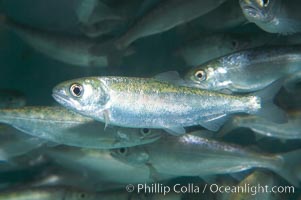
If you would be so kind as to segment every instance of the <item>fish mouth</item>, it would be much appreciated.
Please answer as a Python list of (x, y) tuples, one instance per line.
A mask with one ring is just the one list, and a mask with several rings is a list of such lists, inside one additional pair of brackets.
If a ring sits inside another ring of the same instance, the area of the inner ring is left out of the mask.
[(192, 74), (191, 72), (191, 74), (187, 74), (184, 78), (184, 81), (183, 86), (187, 87), (198, 88), (202, 88), (206, 86), (200, 81), (194, 80), (195, 79), (191, 78)]
[(63, 105), (69, 104), (69, 100), (67, 99), (69, 99), (67, 95), (59, 93), (55, 91), (53, 91), (52, 96), (57, 102)]
[(63, 106), (68, 109), (73, 110), (82, 114), (84, 113), (85, 107), (83, 106), (78, 102), (71, 97), (66, 94), (65, 90), (61, 89), (53, 89), (52, 96), (57, 102)]
[(253, 18), (259, 18), (260, 16), (260, 10), (259, 10), (256, 8), (252, 6), (248, 5), (243, 5), (242, 8), (246, 14)]
[(193, 88), (204, 89), (204, 90), (208, 89), (208, 88), (207, 84), (204, 83), (199, 81), (191, 80), (188, 84), (188, 82), (184, 85), (187, 87)]

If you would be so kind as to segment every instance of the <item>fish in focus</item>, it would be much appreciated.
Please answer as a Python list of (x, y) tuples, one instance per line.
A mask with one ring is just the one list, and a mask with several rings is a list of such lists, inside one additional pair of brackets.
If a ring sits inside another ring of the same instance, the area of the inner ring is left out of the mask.
[(222, 4), (226, 0), (201, 0), (203, 1), (195, 0), (167, 0), (160, 3), (153, 9), (146, 14), (142, 18), (138, 20), (136, 24), (132, 27), (118, 40), (115, 43), (118, 49), (124, 49), (128, 47), (132, 43), (138, 39), (144, 37), (163, 32), (173, 28), (179, 25), (190, 21), (196, 18), (205, 14)]
[[(199, 125), (211, 130), (217, 131), (230, 114), (239, 113), (252, 113), (265, 116), (276, 117), (276, 121), (284, 119), (284, 113), (271, 103), (267, 103), (271, 100), (279, 88), (276, 84), (257, 94), (251, 95), (229, 95), (200, 89), (191, 87), (179, 86), (163, 80), (168, 78), (163, 73), (153, 78), (113, 77), (89, 77), (70, 80), (59, 84), (53, 88), (53, 96), (56, 101), (65, 107), (83, 115), (108, 124), (126, 127), (145, 128), (161, 128), (172, 134), (182, 134), (186, 132), (183, 127)], [(268, 109), (267, 113), (264, 108)]]
[(299, 1), (293, 0), (286, 1), (282, 0), (239, 0), (240, 5), (245, 16), (249, 21), (254, 23), (263, 30), (267, 32), (274, 33), (278, 33), (286, 35), (287, 34), (293, 34), (301, 31), (301, 25), (300, 21), (301, 17), (298, 5)]
[(1, 89), (0, 92), (0, 108), (17, 108), (25, 106), (26, 102), (26, 98), (24, 94), (21, 92), (16, 90), (8, 89)]
[(0, 109), (0, 122), (10, 125), (17, 129), (30, 135), (36, 137), (59, 144), (62, 144), (79, 147), (103, 149), (118, 148), (128, 146), (142, 145), (151, 142), (153, 142), (161, 137), (164, 133), (164, 131), (145, 128), (137, 129), (114, 127), (105, 127), (105, 124), (95, 121), (92, 119), (75, 113), (66, 109), (59, 107), (24, 107), (19, 109)]
[(297, 176), (299, 167), (301, 163), (300, 150), (301, 149), (283, 154), (267, 154), (260, 152), (251, 151), (239, 146), (218, 141), (207, 137), (201, 136), (202, 132), (187, 134), (177, 137), (168, 135), (154, 143), (130, 148), (124, 148), (112, 150), (112, 155), (123, 162), (137, 166), (149, 166), (153, 172), (152, 176), (156, 177), (156, 174), (164, 174), (178, 176), (206, 176), (239, 172), (253, 168), (264, 168), (272, 171), (278, 174), (295, 186), (300, 186), (300, 181)]
[(227, 91), (241, 93), (253, 92), (264, 88), (277, 80), (301, 70), (301, 45), (293, 45), (291, 46), (280, 46), (260, 47), (239, 51), (210, 61), (200, 65), (192, 69), (186, 74), (185, 79), (188, 85), (208, 90), (221, 91)]

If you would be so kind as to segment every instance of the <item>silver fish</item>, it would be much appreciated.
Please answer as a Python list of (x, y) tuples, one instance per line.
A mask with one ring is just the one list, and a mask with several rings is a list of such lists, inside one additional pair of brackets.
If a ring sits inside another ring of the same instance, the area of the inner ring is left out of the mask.
[(132, 146), (144, 144), (151, 142), (153, 142), (161, 137), (164, 132), (159, 130), (154, 130), (145, 128), (139, 129), (108, 127), (105, 128), (105, 125), (90, 118), (82, 116), (61, 107), (25, 107), (18, 109), (4, 109), (0, 110), (0, 122), (10, 125), (21, 131), (33, 136), (60, 144), (81, 147), (102, 149), (113, 148), (117, 148), (125, 146)]
[(16, 108), (25, 106), (26, 102), (26, 100), (25, 95), (21, 92), (16, 90), (8, 89), (1, 89), (0, 92), (0, 108)]
[(235, 116), (230, 120), (226, 122), (226, 123), (220, 131), (219, 133), (222, 135), (229, 132), (234, 129), (240, 127), (250, 128), (253, 131), (258, 134), (269, 137), (273, 137), (283, 139), (301, 139), (301, 131), (300, 133), (301, 125), (301, 112), (299, 111), (295, 111), (293, 112), (289, 112), (287, 118), (288, 116), (288, 122), (279, 124), (280, 123), (275, 123), (263, 118), (255, 116)]
[(124, 148), (112, 150), (112, 156), (134, 166), (149, 166), (153, 173), (152, 176), (156, 178), (156, 174), (165, 174), (177, 176), (204, 176), (220, 174), (225, 174), (239, 172), (253, 168), (265, 168), (275, 172), (296, 186), (298, 186), (300, 181), (296, 175), (301, 162), (300, 154), (301, 150), (298, 150), (284, 154), (266, 154), (247, 150), (239, 146), (234, 145), (217, 141), (210, 138), (201, 136), (201, 132), (198, 133), (188, 134), (178, 137), (167, 135), (163, 138), (152, 144), (130, 148)]
[[(201, 125), (211, 130), (217, 131), (230, 114), (243, 112), (244, 113), (255, 113), (266, 116), (263, 106), (263, 102), (267, 101), (258, 96), (269, 94), (265, 97), (272, 98), (278, 89), (276, 85), (272, 86), (265, 91), (261, 91), (260, 94), (239, 96), (218, 93), (191, 87), (184, 87), (160, 80), (166, 78), (157, 74), (156, 78), (107, 77), (89, 77), (66, 81), (57, 85), (53, 90), (53, 96), (56, 101), (62, 105), (81, 114), (109, 124), (120, 126), (129, 127), (162, 128), (173, 134), (181, 134), (185, 133), (184, 127), (196, 125)], [(277, 115), (272, 115), (280, 118), (274, 120), (283, 120), (283, 113), (270, 103), (273, 108), (267, 113), (276, 111)]]
[(207, 13), (222, 4), (226, 0), (201, 0), (203, 1), (195, 0), (166, 0), (159, 4), (142, 18), (119, 39), (115, 43), (118, 49), (122, 49), (126, 48), (137, 39), (151, 35), (163, 32), (173, 28), (179, 25), (190, 21), (198, 17)]
[(290, 34), (296, 33), (301, 31), (301, 25), (300, 21), (301, 17), (298, 5), (299, 1), (289, 0), (291, 1), (277, 0), (240, 0), (240, 5), (245, 16), (249, 21), (254, 23), (262, 29), (266, 31), (271, 33)]
[(194, 68), (186, 74), (185, 79), (191, 86), (209, 90), (220, 91), (224, 90), (234, 92), (253, 92), (264, 88), (277, 80), (301, 70), (300, 64), (301, 62), (301, 46), (297, 45), (291, 46), (282, 46), (260, 47), (241, 51), (217, 58)]

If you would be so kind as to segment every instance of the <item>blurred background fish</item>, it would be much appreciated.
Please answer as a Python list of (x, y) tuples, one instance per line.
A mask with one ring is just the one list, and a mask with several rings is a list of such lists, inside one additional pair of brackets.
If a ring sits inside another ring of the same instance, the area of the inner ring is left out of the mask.
[(0, 92), (0, 108), (17, 108), (25, 106), (26, 102), (26, 98), (24, 93), (20, 91), (11, 89), (1, 89)]

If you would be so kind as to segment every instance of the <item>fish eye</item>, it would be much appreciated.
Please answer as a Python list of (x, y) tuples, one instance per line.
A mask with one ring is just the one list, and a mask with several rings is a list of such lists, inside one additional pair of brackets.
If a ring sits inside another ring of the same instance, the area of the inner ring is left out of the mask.
[(195, 74), (196, 79), (199, 79), (197, 80), (202, 81), (206, 79), (206, 75), (205, 71), (201, 70), (198, 70)]
[(71, 85), (70, 88), (70, 92), (74, 97), (78, 97), (82, 96), (83, 92), (83, 86), (81, 84), (75, 83)]
[(147, 128), (144, 128), (140, 130), (140, 133), (143, 135), (147, 135), (151, 133), (151, 130)]
[(266, 7), (269, 5), (269, 0), (262, 0), (263, 6)]
[(127, 152), (127, 148), (119, 148), (118, 150), (119, 154), (125, 155)]

